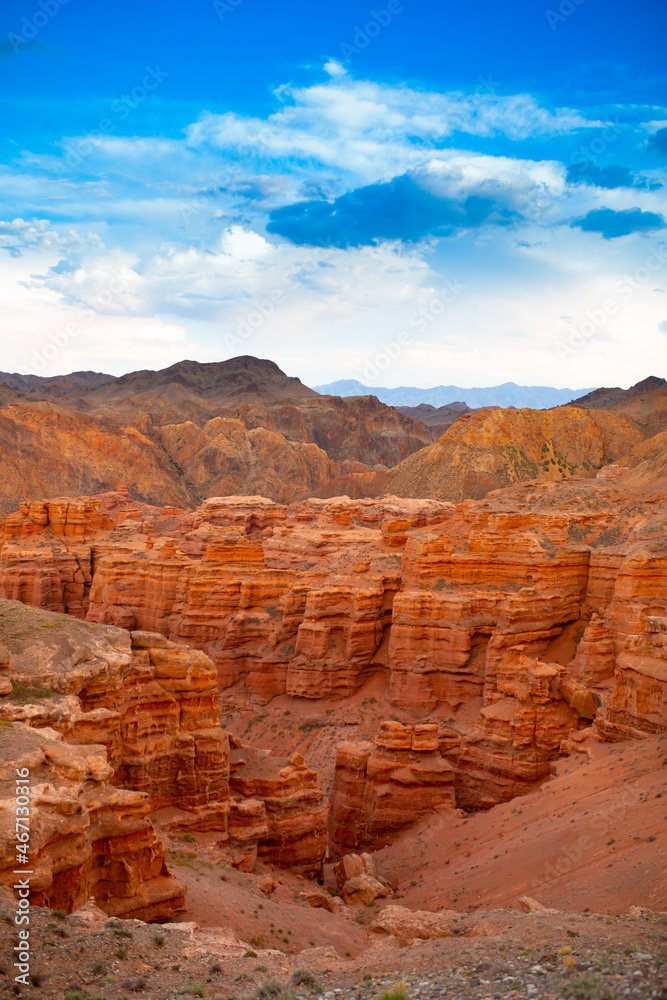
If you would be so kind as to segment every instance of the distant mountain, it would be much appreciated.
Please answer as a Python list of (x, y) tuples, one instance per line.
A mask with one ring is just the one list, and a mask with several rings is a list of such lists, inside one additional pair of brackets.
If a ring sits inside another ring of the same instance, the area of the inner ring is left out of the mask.
[(18, 392), (44, 392), (50, 395), (61, 395), (69, 391), (80, 389), (94, 389), (115, 381), (115, 377), (111, 375), (89, 371), (83, 371), (60, 376), (42, 376), (0, 372), (0, 383), (5, 385)]
[(463, 388), (458, 386), (437, 386), (426, 389), (402, 386), (397, 388), (369, 387), (353, 379), (337, 381), (314, 387), (317, 392), (328, 395), (349, 396), (374, 395), (383, 403), (394, 406), (416, 406), (423, 403), (438, 407), (445, 406), (457, 401), (463, 401), (472, 409), (489, 406), (543, 409), (565, 404), (593, 390), (589, 389), (559, 389), (542, 386), (520, 386), (512, 382), (492, 387)]
[(472, 411), (465, 403), (457, 401), (449, 405), (436, 408), (428, 404), (420, 404), (414, 407), (406, 406), (396, 406), (397, 410), (405, 415), (419, 420), (431, 429), (432, 436), (436, 439), (442, 434), (463, 414)]
[(296, 377), (288, 377), (273, 361), (246, 356), (239, 356), (225, 361), (205, 363), (185, 360), (159, 371), (143, 370), (129, 373), (118, 378), (91, 394), (96, 402), (107, 406), (124, 405), (138, 406), (137, 400), (141, 400), (142, 405), (159, 401), (182, 402), (188, 397), (220, 406), (251, 402), (284, 399), (301, 400), (318, 399), (317, 393), (306, 386)]
[(262, 495), (283, 503), (315, 496), (363, 495), (367, 482), (433, 441), (429, 427), (372, 397), (343, 398), (318, 394), (268, 360), (244, 356), (213, 363), (182, 361), (160, 371), (137, 371), (116, 378), (87, 372), (49, 378), (15, 375), (0, 376), (0, 517), (28, 497), (67, 496), (105, 492), (124, 482), (135, 497), (157, 505), (194, 506), (209, 496)]

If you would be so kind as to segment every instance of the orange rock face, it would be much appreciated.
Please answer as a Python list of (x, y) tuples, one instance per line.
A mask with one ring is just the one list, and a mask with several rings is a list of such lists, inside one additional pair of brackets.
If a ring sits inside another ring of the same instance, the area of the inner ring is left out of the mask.
[(252, 862), (259, 852), (281, 864), (309, 870), (318, 868), (326, 847), (327, 806), (313, 773), (299, 758), (260, 765), (256, 750), (246, 749), (258, 767), (243, 767), (235, 760), (235, 776), (230, 797), (229, 737), (220, 728), (215, 665), (203, 652), (173, 643), (160, 634), (138, 631), (128, 632), (30, 608), (19, 603), (0, 600), (0, 635), (5, 638), (6, 693), (0, 697), (0, 719), (60, 733), (70, 744), (105, 745), (111, 780), (119, 789), (119, 803), (133, 791), (146, 803), (146, 813), (168, 806), (182, 811), (175, 828), (219, 831), (223, 842), (229, 838), (236, 847), (247, 845)]
[(387, 833), (410, 824), (428, 812), (455, 806), (454, 769), (438, 752), (438, 725), (420, 725), (413, 727), (397, 722), (383, 722), (373, 743), (346, 743), (338, 746), (331, 802), (330, 834), (333, 847), (339, 854), (353, 848), (376, 846)]
[[(205, 652), (215, 662), (219, 690), (242, 689), (256, 703), (266, 704), (279, 694), (314, 699), (350, 696), (371, 676), (387, 677), (391, 702), (414, 721), (440, 724), (438, 754), (453, 766), (458, 804), (479, 809), (528, 790), (546, 777), (569, 732), (593, 725), (603, 739), (623, 739), (666, 730), (664, 632), (667, 566), (662, 544), (667, 503), (657, 487), (651, 494), (602, 478), (526, 484), (458, 505), (429, 500), (335, 498), (303, 501), (289, 507), (258, 497), (211, 498), (195, 511), (150, 508), (133, 502), (124, 494), (27, 504), (3, 521), (0, 560), (5, 589), (42, 603), (94, 621), (156, 631), (172, 641), (185, 642)], [(374, 747), (364, 761), (350, 760), (357, 796), (366, 781), (369, 756), (397, 749)], [(457, 716), (454, 736), (444, 737), (443, 723)], [(51, 529), (51, 517), (58, 519), (60, 535)], [(394, 805), (385, 810), (391, 826)]]
[(643, 444), (645, 435), (626, 414), (570, 406), (546, 410), (485, 408), (464, 414), (434, 443), (411, 455), (389, 472), (382, 483), (384, 489), (408, 496), (429, 496), (452, 501), (484, 497), (489, 491), (527, 480), (538, 479), (556, 481), (573, 474), (590, 476), (603, 466), (629, 456)]
[(184, 887), (171, 876), (165, 862), (163, 849), (149, 818), (150, 803), (145, 793), (118, 789), (109, 783), (114, 775), (103, 746), (71, 746), (51, 730), (39, 730), (20, 724), (2, 726), (0, 733), (0, 883), (11, 886), (16, 882), (15, 813), (16, 769), (28, 768), (31, 803), (29, 852), (31, 903), (71, 912), (93, 895), (98, 906), (111, 916), (157, 921), (169, 920), (185, 909)]
[(146, 793), (151, 810), (170, 805), (191, 812), (200, 826), (226, 830), (229, 768), (227, 736), (220, 731), (215, 667), (202, 652), (175, 645), (159, 634), (124, 631), (45, 614), (12, 602), (0, 601), (0, 628), (10, 655), (11, 684), (27, 689), (26, 704), (17, 704), (10, 694), (0, 702), (0, 717), (60, 731), (70, 743), (106, 745), (116, 785)]
[[(238, 747), (231, 750), (231, 772), (230, 783), (235, 826), (230, 832), (232, 839), (242, 843), (255, 838), (260, 857), (279, 866), (293, 868), (305, 872), (319, 870), (327, 845), (327, 828), (328, 806), (322, 791), (318, 786), (316, 773), (306, 766), (301, 755), (295, 754), (289, 759), (274, 758), (266, 752), (248, 747)], [(251, 824), (246, 825), (245, 819), (250, 816), (262, 836), (246, 836)]]

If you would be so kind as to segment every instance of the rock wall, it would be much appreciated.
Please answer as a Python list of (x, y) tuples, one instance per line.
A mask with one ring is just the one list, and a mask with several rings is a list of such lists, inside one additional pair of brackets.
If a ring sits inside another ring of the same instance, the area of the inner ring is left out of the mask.
[(151, 811), (167, 805), (190, 811), (199, 826), (226, 830), (229, 768), (227, 736), (220, 730), (215, 669), (206, 654), (177, 645), (157, 634), (94, 625), (58, 615), (41, 612), (18, 603), (1, 600), (0, 605), (0, 634), (9, 653), (9, 676), (14, 690), (0, 700), (0, 718), (58, 730), (73, 744), (105, 744), (115, 785), (147, 793)]
[(445, 755), (455, 768), (457, 797), (467, 807), (484, 807), (527, 790), (545, 778), (569, 731), (593, 724), (602, 739), (626, 739), (667, 729), (663, 619), (667, 618), (667, 560), (662, 549), (667, 502), (659, 490), (625, 489), (605, 476), (552, 483), (528, 483), (456, 505), (425, 499), (308, 500), (286, 507), (260, 497), (212, 497), (193, 512), (135, 504), (124, 492), (92, 498), (27, 503), (3, 521), (0, 576), (6, 592), (97, 622), (159, 632), (167, 639), (199, 648), (214, 660), (219, 690), (242, 689), (256, 705), (285, 694), (314, 700), (352, 696), (370, 676), (387, 676), (391, 703), (413, 722), (458, 719), (458, 735)]
[[(265, 790), (252, 765), (244, 769), (245, 777), (230, 796), (229, 736), (220, 729), (215, 665), (204, 653), (172, 642), (160, 634), (100, 625), (31, 608), (17, 602), (0, 600), (0, 684), (0, 720), (60, 733), (70, 744), (105, 748), (111, 782), (126, 795), (137, 793), (150, 813), (165, 807), (181, 811), (170, 820), (175, 829), (215, 830), (235, 848), (244, 843), (275, 862), (308, 870), (318, 869), (326, 847), (326, 806), (314, 772), (302, 765), (274, 761), (271, 767), (279, 773)], [(245, 826), (243, 818), (254, 815), (259, 821)]]
[[(238, 745), (231, 750), (231, 775), (230, 780), (233, 821), (229, 835), (241, 844), (249, 844), (253, 841), (260, 856), (279, 866), (293, 868), (305, 872), (319, 871), (327, 846), (327, 832), (328, 804), (322, 791), (318, 786), (316, 773), (305, 765), (303, 757), (296, 753), (288, 759), (274, 757), (266, 751)], [(261, 831), (261, 835), (251, 838), (247, 836), (249, 815)], [(248, 866), (248, 860), (244, 856), (243, 864)]]
[(454, 769), (438, 752), (438, 725), (423, 724), (412, 727), (393, 720), (382, 723), (373, 743), (344, 743), (337, 748), (335, 774), (331, 797), (330, 838), (334, 851), (340, 855), (351, 849), (379, 846), (389, 832), (405, 827), (429, 812), (455, 807)]
[(184, 887), (171, 876), (164, 860), (164, 852), (149, 817), (150, 803), (146, 793), (119, 789), (110, 784), (113, 774), (104, 746), (66, 744), (61, 735), (49, 729), (35, 729), (23, 724), (1, 723), (0, 728), (0, 884), (14, 886), (17, 878), (15, 816), (17, 768), (29, 768), (31, 795), (29, 864), (30, 903), (71, 912), (93, 895), (98, 906), (111, 916), (166, 922), (185, 909)]

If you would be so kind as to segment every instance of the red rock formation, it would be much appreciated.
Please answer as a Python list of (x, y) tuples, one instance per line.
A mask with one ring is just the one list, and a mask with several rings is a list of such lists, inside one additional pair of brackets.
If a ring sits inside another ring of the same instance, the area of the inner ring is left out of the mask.
[[(247, 747), (237, 747), (231, 750), (231, 766), (230, 785), (232, 796), (234, 823), (229, 836), (242, 844), (254, 840), (258, 841), (257, 848), (261, 857), (280, 866), (294, 868), (303, 872), (319, 871), (326, 848), (328, 805), (318, 784), (315, 772), (306, 766), (301, 754), (294, 754), (288, 759), (275, 758), (267, 752)], [(248, 827), (263, 831), (261, 836), (247, 836)], [(235, 799), (237, 795), (243, 796), (245, 807)], [(252, 817), (252, 823), (243, 822)]]
[(16, 768), (27, 768), (30, 773), (29, 863), (30, 903), (71, 912), (93, 895), (98, 906), (112, 916), (154, 921), (170, 920), (185, 908), (184, 887), (171, 876), (165, 862), (163, 848), (149, 819), (150, 804), (147, 794), (115, 788), (109, 783), (114, 775), (103, 746), (78, 746), (69, 744), (51, 730), (36, 730), (21, 724), (4, 724), (0, 728), (0, 884), (11, 886), (16, 882), (16, 837), (15, 822)]
[(228, 742), (219, 725), (215, 668), (203, 653), (173, 644), (160, 635), (98, 626), (33, 610), (15, 602), (0, 601), (0, 629), (10, 654), (10, 676), (13, 684), (29, 689), (23, 699), (29, 704), (14, 704), (11, 694), (0, 702), (0, 717), (13, 721), (22, 721), (59, 730), (70, 743), (106, 744), (115, 783), (124, 788), (146, 792), (151, 810), (169, 805), (190, 811), (200, 827), (226, 830), (228, 787)]
[(234, 754), (231, 796), (230, 792), (228, 736), (220, 730), (215, 667), (206, 654), (171, 642), (159, 634), (121, 630), (35, 610), (14, 602), (0, 601), (0, 635), (6, 639), (10, 690), (0, 700), (0, 719), (56, 729), (72, 744), (105, 744), (114, 784), (143, 794), (151, 812), (169, 805), (183, 812), (173, 823), (176, 829), (219, 830), (223, 842), (229, 837), (235, 848), (244, 848), (245, 866), (250, 869), (258, 853), (282, 865), (317, 871), (326, 847), (327, 806), (314, 774), (297, 754), (288, 761), (271, 758), (250, 748)]
[(374, 743), (343, 743), (337, 749), (336, 768), (331, 798), (330, 838), (334, 849), (339, 852), (358, 847), (377, 845), (387, 832), (409, 825), (427, 812), (455, 806), (453, 767), (438, 754), (438, 725), (419, 725), (414, 727), (390, 721), (382, 723)]
[[(457, 795), (467, 806), (486, 805), (524, 791), (543, 779), (569, 730), (595, 724), (604, 738), (625, 738), (665, 727), (664, 665), (658, 620), (666, 616), (667, 563), (661, 546), (667, 503), (656, 487), (650, 496), (608, 480), (579, 479), (553, 483), (530, 483), (456, 506), (429, 500), (317, 498), (286, 507), (260, 497), (212, 498), (192, 513), (144, 507), (122, 494), (59, 503), (58, 512), (46, 502), (29, 504), (3, 521), (0, 563), (6, 588), (21, 580), (24, 594), (96, 621), (156, 630), (173, 641), (190, 643), (213, 658), (221, 690), (240, 684), (256, 703), (284, 694), (310, 698), (349, 696), (372, 674), (389, 675), (389, 694), (397, 710), (416, 721), (431, 712), (435, 721), (465, 714), (445, 755), (457, 771)], [(564, 668), (546, 699), (525, 685), (524, 666), (527, 661)], [(83, 535), (53, 537), (49, 526), (57, 514), (64, 526), (83, 524)], [(77, 585), (63, 568), (74, 563), (90, 568)]]
[(529, 791), (550, 773), (550, 763), (560, 755), (562, 743), (571, 731), (579, 727), (581, 714), (569, 704), (561, 683), (565, 669), (556, 664), (540, 662), (526, 655), (520, 645), (506, 651), (499, 666), (494, 695), (481, 710), (479, 719), (463, 742), (456, 761), (457, 803), (467, 809), (488, 807)]
[(369, 853), (344, 855), (335, 866), (336, 880), (343, 899), (347, 904), (360, 903), (364, 905), (369, 905), (379, 898), (383, 898), (389, 895), (391, 887), (389, 883), (378, 876), (374, 860)]

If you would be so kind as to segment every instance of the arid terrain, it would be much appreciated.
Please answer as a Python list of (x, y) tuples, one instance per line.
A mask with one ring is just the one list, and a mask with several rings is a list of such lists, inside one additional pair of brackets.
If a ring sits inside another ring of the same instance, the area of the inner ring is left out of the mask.
[(49, 378), (0, 374), (0, 513), (9, 513), (26, 497), (74, 496), (108, 491), (124, 481), (134, 498), (160, 506), (167, 504), (194, 507), (210, 496), (261, 495), (283, 504), (313, 497), (397, 495), (455, 501), (482, 497), (489, 491), (530, 479), (553, 481), (574, 475), (591, 476), (610, 463), (648, 468), (649, 477), (664, 453), (663, 433), (667, 430), (667, 382), (652, 376), (629, 390), (598, 390), (571, 404), (548, 410), (484, 408), (471, 411), (462, 400), (442, 407), (389, 407), (372, 396), (323, 396), (283, 373), (273, 362), (245, 356), (218, 363), (181, 362), (163, 371), (139, 371), (118, 378), (87, 372)]
[[(376, 997), (665, 997), (664, 962), (667, 952), (667, 483), (663, 437), (667, 432), (667, 383), (654, 377), (629, 390), (601, 390), (554, 410), (455, 409), (422, 422), (368, 397), (321, 397), (268, 362), (244, 357), (216, 365), (182, 364), (114, 379), (89, 373), (45, 380), (8, 377), (0, 411), (5, 515), (0, 524), (0, 919), (0, 990), (75, 1000), (188, 996), (272, 1000), (281, 996)], [(12, 969), (16, 867), (15, 774), (30, 771), (31, 986), (16, 986)], [(436, 441), (431, 429), (455, 417)]]

